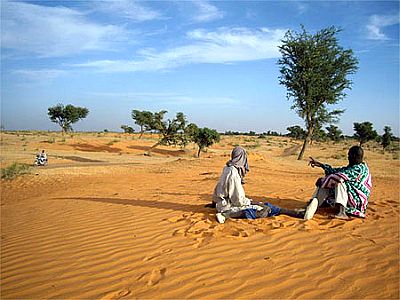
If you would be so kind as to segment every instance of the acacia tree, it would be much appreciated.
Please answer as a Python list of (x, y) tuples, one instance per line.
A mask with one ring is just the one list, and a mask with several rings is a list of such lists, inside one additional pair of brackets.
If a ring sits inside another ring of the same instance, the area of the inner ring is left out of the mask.
[(131, 113), (132, 118), (139, 127), (140, 125), (140, 134), (139, 138), (141, 138), (144, 132), (152, 129), (152, 124), (154, 117), (153, 113), (149, 111), (146, 111), (132, 110), (132, 115)]
[(388, 146), (390, 146), (393, 136), (392, 132), (391, 131), (391, 127), (387, 126), (385, 126), (384, 129), (384, 135), (383, 133), (381, 140), (382, 138), (381, 144), (383, 147), (383, 151), (385, 151)]
[(129, 134), (134, 133), (135, 130), (130, 126), (126, 125), (121, 125), (121, 129), (125, 130), (124, 131), (124, 133), (128, 133)]
[(62, 104), (58, 104), (55, 106), (48, 108), (48, 115), (51, 121), (60, 125), (63, 134), (69, 131), (73, 131), (71, 124), (75, 123), (81, 119), (85, 119), (89, 112), (88, 108), (82, 107), (76, 107), (70, 104), (65, 106)]
[(303, 139), (305, 136), (305, 131), (298, 125), (294, 125), (296, 126), (287, 127), (287, 130), (290, 132), (286, 135), (288, 136), (297, 139)]
[(326, 127), (327, 133), (327, 137), (331, 140), (336, 142), (339, 141), (342, 134), (342, 131), (336, 126), (331, 124), (329, 127)]
[(355, 133), (354, 136), (359, 142), (360, 147), (365, 143), (369, 141), (369, 140), (373, 140), (377, 138), (378, 136), (377, 132), (373, 129), (373, 124), (370, 122), (363, 122), (361, 123), (354, 123), (354, 129)]
[(198, 128), (195, 124), (189, 124), (188, 127), (192, 127), (190, 129), (185, 132), (189, 133), (191, 141), (192, 141), (197, 144), (199, 148), (198, 151), (197, 156), (200, 157), (200, 153), (206, 148), (220, 141), (220, 135), (216, 130), (207, 128), (207, 127), (202, 128)]
[(309, 33), (302, 26), (302, 32), (298, 33), (293, 33), (289, 30), (286, 34), (279, 49), (282, 55), (278, 62), (280, 66), (280, 84), (285, 85), (287, 89), (287, 99), (293, 99), (293, 104), (291, 108), (296, 110), (297, 114), (305, 121), (306, 133), (301, 151), (298, 157), (299, 160), (302, 159), (306, 147), (312, 139), (314, 131), (317, 127), (327, 123), (337, 121), (338, 116), (344, 111), (340, 110), (328, 110), (328, 105), (333, 105), (346, 96), (343, 90), (351, 88), (351, 81), (346, 77), (350, 74), (354, 74), (357, 69), (358, 60), (354, 57), (351, 49), (345, 50), (339, 45), (336, 36), (340, 30), (333, 26), (321, 30), (314, 35)]
[(158, 142), (151, 147), (148, 152), (150, 154), (153, 149), (160, 145), (177, 145), (184, 146), (188, 143), (187, 138), (184, 131), (186, 124), (186, 119), (185, 115), (181, 112), (177, 113), (175, 118), (171, 120), (164, 120), (164, 115), (168, 112), (164, 110), (159, 112), (154, 113), (151, 121), (150, 119), (150, 124), (146, 124), (152, 129), (157, 130), (160, 135)]

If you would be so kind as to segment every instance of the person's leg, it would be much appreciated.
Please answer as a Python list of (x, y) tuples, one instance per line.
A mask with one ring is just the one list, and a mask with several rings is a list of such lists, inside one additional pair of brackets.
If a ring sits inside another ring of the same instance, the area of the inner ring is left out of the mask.
[(221, 213), (217, 213), (216, 216), (218, 222), (221, 223), (223, 223), (227, 220), (225, 219), (234, 218), (243, 218), (245, 217), (245, 213), (244, 210), (240, 210), (238, 211), (226, 211)]
[(321, 206), (329, 195), (329, 189), (326, 189), (321, 187), (317, 187), (314, 192), (312, 198), (306, 207), (306, 210), (303, 219), (308, 220), (312, 219), (319, 206)]
[(312, 198), (313, 200), (315, 197), (318, 201), (318, 207), (321, 206), (324, 201), (328, 198), (330, 190), (325, 188), (319, 187), (317, 187), (314, 192)]
[(287, 215), (292, 217), (299, 218), (303, 219), (305, 214), (305, 211), (303, 210), (295, 210), (284, 208), (280, 208), (280, 214)]
[(344, 182), (339, 184), (335, 187), (335, 203), (339, 208), (339, 212), (333, 217), (343, 219), (347, 219), (349, 218), (346, 213), (345, 211), (347, 206), (348, 199), (347, 188)]

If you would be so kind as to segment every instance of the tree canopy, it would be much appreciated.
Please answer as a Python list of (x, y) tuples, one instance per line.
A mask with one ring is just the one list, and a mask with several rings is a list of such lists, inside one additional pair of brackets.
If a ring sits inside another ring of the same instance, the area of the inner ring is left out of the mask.
[(381, 144), (383, 148), (383, 152), (390, 145), (392, 141), (393, 135), (391, 131), (391, 127), (387, 126), (385, 126), (384, 129), (384, 134), (382, 136), (381, 140)]
[(302, 159), (307, 144), (312, 140), (313, 134), (316, 128), (321, 128), (323, 124), (335, 122), (344, 110), (329, 110), (327, 105), (333, 105), (346, 96), (344, 90), (351, 88), (352, 81), (346, 77), (356, 72), (358, 61), (354, 56), (351, 49), (344, 50), (338, 43), (336, 35), (341, 31), (334, 26), (318, 31), (315, 35), (308, 33), (302, 26), (302, 32), (298, 33), (289, 30), (286, 34), (279, 49), (282, 55), (278, 62), (280, 66), (280, 84), (285, 85), (287, 89), (287, 99), (293, 99), (293, 103), (292, 107), (305, 122), (306, 130), (303, 146), (297, 159)]
[(288, 136), (297, 139), (304, 139), (306, 132), (298, 125), (293, 126), (287, 127), (287, 131), (289, 131), (290, 132), (286, 135)]
[(200, 157), (200, 153), (206, 148), (220, 141), (220, 135), (216, 130), (207, 128), (207, 127), (202, 128), (198, 128), (195, 124), (189, 124), (188, 127), (192, 127), (187, 132), (191, 138), (192, 141), (197, 144), (199, 148), (197, 156)]
[(354, 130), (355, 132), (354, 137), (359, 141), (360, 145), (361, 146), (370, 140), (372, 140), (376, 139), (378, 135), (376, 131), (373, 129), (373, 125), (371, 122), (365, 121), (367, 122), (358, 123), (354, 123)]
[(150, 130), (151, 130), (154, 117), (153, 113), (149, 111), (145, 111), (133, 110), (131, 115), (133, 119), (138, 126), (140, 126), (140, 134), (139, 138), (141, 138), (144, 132)]
[(88, 108), (82, 107), (76, 107), (70, 104), (65, 106), (62, 104), (58, 104), (55, 106), (48, 108), (48, 115), (51, 121), (60, 125), (63, 133), (73, 130), (71, 124), (75, 123), (81, 119), (85, 119), (89, 112)]
[(329, 127), (326, 127), (327, 133), (327, 137), (331, 140), (336, 142), (340, 140), (342, 133), (342, 131), (336, 126), (331, 124)]
[(124, 130), (124, 133), (129, 133), (127, 134), (134, 133), (135, 131), (131, 126), (125, 125), (121, 125), (121, 129)]

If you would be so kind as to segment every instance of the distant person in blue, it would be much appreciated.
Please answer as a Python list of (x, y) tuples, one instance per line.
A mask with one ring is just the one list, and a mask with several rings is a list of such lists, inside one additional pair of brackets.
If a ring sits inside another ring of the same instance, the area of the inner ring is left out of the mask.
[(245, 182), (245, 177), (249, 169), (247, 154), (245, 150), (242, 147), (238, 146), (232, 149), (231, 158), (224, 167), (221, 175), (213, 193), (213, 207), (215, 207), (217, 212), (216, 216), (218, 223), (223, 223), (230, 218), (243, 218), (252, 219), (269, 217), (283, 214), (299, 218), (304, 218), (305, 210), (293, 210), (277, 207), (269, 203), (255, 202), (245, 196), (245, 192), (243, 186)]

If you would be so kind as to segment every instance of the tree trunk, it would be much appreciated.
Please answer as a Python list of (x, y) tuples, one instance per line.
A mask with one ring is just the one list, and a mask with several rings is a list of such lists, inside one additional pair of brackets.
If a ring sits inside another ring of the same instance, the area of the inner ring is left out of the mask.
[(197, 156), (199, 159), (201, 151), (201, 147), (200, 146), (198, 152)]
[(150, 147), (150, 148), (146, 153), (146, 155), (151, 155), (151, 153), (155, 148), (161, 144), (162, 143), (158, 142), (157, 143)]
[(308, 131), (305, 139), (301, 150), (297, 159), (300, 160), (302, 160), (305, 150), (308, 144), (310, 143), (313, 132), (313, 129), (309, 129)]
[(144, 132), (143, 130), (143, 126), (141, 126), (141, 130), (139, 138), (140, 140)]

